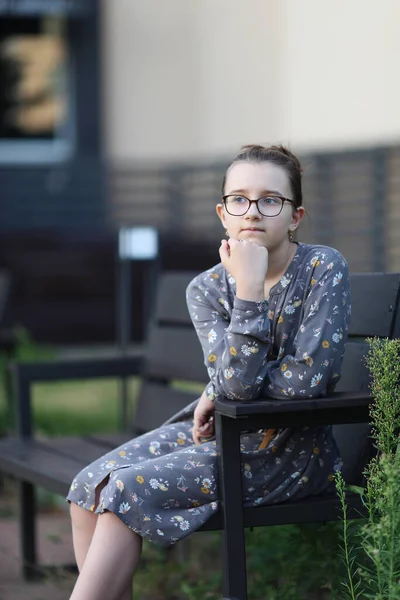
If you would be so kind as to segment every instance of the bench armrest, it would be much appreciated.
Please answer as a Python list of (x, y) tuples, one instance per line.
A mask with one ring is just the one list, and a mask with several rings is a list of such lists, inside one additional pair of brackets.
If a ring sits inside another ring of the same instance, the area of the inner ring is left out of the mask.
[(261, 399), (251, 402), (243, 402), (233, 401), (225, 397), (218, 397), (215, 402), (216, 410), (221, 416), (236, 420), (240, 420), (244, 423), (242, 428), (283, 427), (307, 425), (318, 425), (348, 423), (360, 423), (369, 421), (369, 407), (373, 400), (369, 392), (335, 392), (328, 396), (312, 399), (295, 399), (276, 400), (269, 398)]
[(46, 382), (62, 380), (76, 380), (96, 378), (127, 377), (142, 374), (145, 358), (142, 354), (133, 354), (131, 355), (117, 356), (108, 358), (63, 360), (36, 362), (14, 363), (10, 365), (15, 384), (18, 432), (23, 437), (28, 439), (31, 435), (31, 428), (32, 419), (31, 408), (32, 384), (36, 382)]

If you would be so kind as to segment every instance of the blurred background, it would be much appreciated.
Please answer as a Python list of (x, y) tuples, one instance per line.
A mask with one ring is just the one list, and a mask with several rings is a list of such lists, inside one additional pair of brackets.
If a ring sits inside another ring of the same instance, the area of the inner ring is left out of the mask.
[[(400, 66), (399, 39), (400, 7), (398, 0), (321, 0), (5, 0), (0, 0), (0, 438), (14, 428), (15, 403), (7, 363), (11, 360), (37, 360), (94, 355), (115, 350), (116, 343), (144, 342), (158, 275), (164, 270), (205, 270), (219, 261), (218, 248), (224, 232), (215, 214), (224, 171), (243, 143), (286, 143), (300, 156), (304, 169), (304, 202), (308, 213), (299, 237), (302, 241), (332, 245), (345, 255), (352, 271), (400, 271)], [(314, 590), (306, 598), (342, 598), (337, 555), (339, 528), (324, 525), (322, 529), (275, 528), (273, 545), (269, 531), (248, 534), (249, 583), (253, 598), (280, 598), (274, 592), (287, 578), (288, 564), (298, 589), (281, 597), (304, 598), (298, 590)], [(132, 378), (127, 389), (117, 381), (53, 382), (34, 385), (34, 417), (36, 431), (40, 436), (90, 434), (128, 427), (124, 405), (129, 390), (129, 414), (133, 414), (140, 378)], [(190, 556), (166, 584), (165, 556), (151, 549), (137, 585), (142, 599), (220, 598), (219, 536)], [(69, 519), (64, 500), (39, 488), (37, 495), (42, 521), (43, 557), (63, 565), (73, 561)], [(0, 587), (19, 575), (17, 543), (17, 489), (0, 475)], [(135, 259), (120, 260), (120, 230), (145, 227), (158, 234), (158, 252), (145, 254), (142, 243), (135, 244)], [(0, 596), (12, 600), (38, 597), (37, 589), (16, 596), (4, 587)], [(46, 598), (62, 598), (57, 580)], [(309, 564), (316, 566), (311, 580)], [(205, 555), (211, 564), (203, 569)]]
[(118, 258), (118, 232), (121, 227), (152, 226), (159, 234), (159, 252), (157, 261), (136, 260), (130, 264), (132, 279), (132, 340), (144, 339), (154, 280), (159, 269), (205, 269), (218, 262), (218, 246), (223, 232), (215, 214), (224, 169), (243, 143), (287, 143), (303, 160), (305, 203), (308, 215), (299, 239), (336, 246), (346, 256), (353, 271), (400, 269), (400, 95), (398, 38), (400, 4), (394, 0), (377, 3), (298, 0), (214, 0), (161, 2), (154, 0), (0, 0), (0, 265), (6, 280), (7, 302), (3, 301), (3, 327), (19, 324), (39, 343), (66, 345), (112, 343), (116, 337)]

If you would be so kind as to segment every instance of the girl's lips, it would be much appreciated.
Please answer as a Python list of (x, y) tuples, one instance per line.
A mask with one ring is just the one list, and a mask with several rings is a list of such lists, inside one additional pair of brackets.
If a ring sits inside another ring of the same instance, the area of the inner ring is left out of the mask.
[(246, 228), (241, 230), (243, 233), (243, 231), (258, 232), (263, 232), (265, 231), (259, 228)]

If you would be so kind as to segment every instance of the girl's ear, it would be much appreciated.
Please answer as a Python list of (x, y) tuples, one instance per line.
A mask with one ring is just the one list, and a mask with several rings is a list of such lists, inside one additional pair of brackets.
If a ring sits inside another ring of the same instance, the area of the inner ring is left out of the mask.
[(220, 203), (216, 205), (216, 212), (224, 228), (226, 229), (226, 217), (223, 205), (224, 204)]
[(291, 225), (295, 231), (299, 225), (305, 214), (305, 210), (303, 206), (299, 207), (293, 211), (292, 216)]

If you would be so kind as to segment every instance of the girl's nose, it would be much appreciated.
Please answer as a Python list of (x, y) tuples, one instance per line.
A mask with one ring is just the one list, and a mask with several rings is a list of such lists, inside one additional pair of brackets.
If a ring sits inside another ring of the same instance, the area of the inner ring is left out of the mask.
[(260, 214), (258, 210), (257, 204), (254, 202), (252, 202), (247, 213), (246, 212), (246, 216), (253, 217), (260, 217)]

